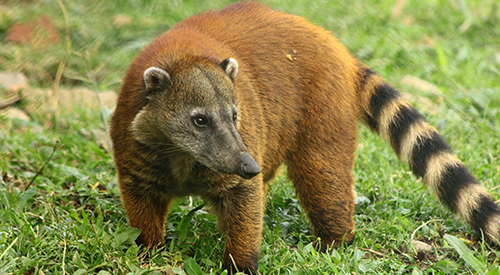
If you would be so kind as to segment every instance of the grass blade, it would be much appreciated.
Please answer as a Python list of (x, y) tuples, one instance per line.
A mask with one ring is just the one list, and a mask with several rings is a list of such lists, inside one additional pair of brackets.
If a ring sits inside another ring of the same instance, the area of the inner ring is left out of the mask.
[(193, 258), (190, 257), (184, 260), (184, 268), (187, 275), (202, 275), (204, 274), (200, 267)]
[(487, 267), (473, 255), (473, 252), (467, 248), (463, 241), (462, 241), (455, 237), (450, 235), (445, 235), (444, 238), (460, 255), (477, 273), (482, 274), (486, 273), (487, 269)]
[(17, 236), (14, 240), (5, 250), (0, 256), (0, 260), (2, 260), (5, 255), (12, 247), (16, 242), (17, 242), (18, 238)]

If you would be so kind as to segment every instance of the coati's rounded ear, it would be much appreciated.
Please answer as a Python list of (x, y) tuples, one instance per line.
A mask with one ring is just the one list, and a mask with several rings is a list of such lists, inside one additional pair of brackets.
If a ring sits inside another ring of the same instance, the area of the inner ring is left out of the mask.
[(236, 60), (232, 58), (228, 58), (220, 63), (220, 65), (222, 68), (231, 79), (233, 82), (236, 77), (238, 72), (238, 64)]
[(146, 90), (146, 91), (150, 91), (164, 87), (170, 80), (170, 76), (165, 70), (155, 67), (150, 67), (144, 71), (143, 78), (144, 83)]

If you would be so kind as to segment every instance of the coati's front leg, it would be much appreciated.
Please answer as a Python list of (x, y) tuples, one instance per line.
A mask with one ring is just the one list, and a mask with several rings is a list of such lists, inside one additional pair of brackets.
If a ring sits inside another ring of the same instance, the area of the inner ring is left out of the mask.
[(164, 227), (169, 204), (172, 199), (163, 192), (158, 190), (153, 183), (142, 182), (132, 181), (131, 177), (121, 174), (120, 180), (121, 197), (127, 214), (129, 226), (141, 229), (141, 233), (136, 241), (137, 244), (143, 244), (147, 249), (156, 248), (164, 245), (165, 241), (164, 236), (165, 232)]
[(219, 226), (222, 232), (227, 238), (224, 255), (224, 265), (231, 275), (237, 271), (249, 274), (258, 274), (258, 260), (260, 253), (260, 247), (262, 235), (263, 215), (265, 204), (265, 189), (261, 180), (253, 179), (252, 181), (243, 183), (225, 192), (219, 196), (207, 198), (211, 202), (218, 217)]

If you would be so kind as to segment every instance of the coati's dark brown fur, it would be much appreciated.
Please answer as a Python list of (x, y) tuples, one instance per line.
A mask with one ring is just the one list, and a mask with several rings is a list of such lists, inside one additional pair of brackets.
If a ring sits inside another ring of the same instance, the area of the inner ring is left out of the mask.
[(136, 57), (127, 73), (112, 120), (111, 134), (122, 196), (130, 225), (143, 230), (137, 241), (149, 248), (164, 244), (164, 224), (169, 204), (174, 197), (197, 194), (214, 206), (222, 232), (228, 236), (224, 257), (225, 266), (234, 270), (233, 260), (238, 270), (256, 274), (267, 187), (280, 165), (286, 164), (300, 201), (323, 248), (351, 242), (354, 235), (353, 209), (354, 203), (352, 170), (356, 145), (357, 121), (361, 120), (390, 143), (401, 160), (408, 162), (415, 175), (423, 178), (424, 182), (444, 204), (490, 238), (500, 238), (500, 210), (487, 193), (454, 155), (435, 129), (391, 87), (375, 73), (357, 60), (327, 31), (311, 24), (302, 18), (271, 10), (261, 4), (242, 1), (217, 11), (210, 11), (188, 18), (152, 42)]

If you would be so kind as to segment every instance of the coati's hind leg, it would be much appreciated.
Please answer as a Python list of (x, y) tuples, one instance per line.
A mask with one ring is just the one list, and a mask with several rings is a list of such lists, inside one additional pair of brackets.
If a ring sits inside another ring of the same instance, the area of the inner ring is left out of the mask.
[(315, 235), (321, 239), (321, 247), (323, 251), (329, 246), (337, 247), (343, 242), (350, 245), (354, 236), (354, 223), (353, 218), (354, 204), (353, 179), (352, 172), (355, 146), (355, 131), (350, 138), (348, 131), (343, 137), (322, 136), (321, 132), (317, 135), (304, 135), (303, 139), (299, 141), (297, 150), (290, 155), (288, 161), (289, 178), (293, 181), (299, 201), (310, 221)]

